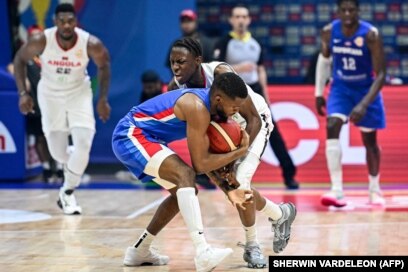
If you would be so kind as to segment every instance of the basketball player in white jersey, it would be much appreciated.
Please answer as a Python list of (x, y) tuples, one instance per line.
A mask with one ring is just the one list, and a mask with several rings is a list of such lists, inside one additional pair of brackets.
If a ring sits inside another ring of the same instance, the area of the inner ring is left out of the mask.
[[(15, 76), (19, 94), (19, 110), (24, 114), (32, 112), (34, 103), (25, 84), (26, 73), (25, 69), (26, 63), (33, 57), (39, 54), (42, 65), (41, 79), (38, 85), (38, 101), (42, 116), (42, 127), (45, 134), (51, 155), (56, 160), (64, 164), (64, 183), (60, 190), (58, 204), (65, 214), (79, 214), (83, 211), (77, 203), (73, 193), (75, 188), (79, 186), (80, 180), (89, 162), (89, 155), (95, 131), (95, 121), (93, 113), (92, 93), (90, 80), (86, 69), (90, 58), (94, 61), (98, 69), (98, 75), (100, 90), (99, 99), (97, 105), (97, 112), (101, 121), (106, 122), (109, 118), (111, 109), (108, 100), (108, 89), (110, 78), (110, 63), (108, 51), (98, 38), (76, 27), (77, 21), (74, 7), (66, 2), (57, 6), (55, 12), (55, 26), (46, 30), (42, 33), (32, 37), (17, 53), (14, 60), (15, 70)], [(67, 152), (69, 134), (71, 134), (74, 148), (72, 153)]]
[[(274, 233), (273, 250), (277, 253), (281, 252), (286, 247), (290, 237), (291, 225), (295, 218), (296, 214), (296, 207), (291, 203), (287, 203), (278, 205), (261, 195), (255, 188), (251, 187), (251, 180), (256, 171), (273, 127), (269, 108), (264, 98), (247, 86), (248, 92), (250, 98), (243, 107), (240, 108), (240, 115), (236, 116), (236, 120), (245, 128), (250, 137), (250, 145), (247, 155), (235, 163), (228, 178), (237, 181), (241, 189), (249, 189), (253, 190), (254, 198), (254, 203), (246, 205), (246, 210), (238, 208), (239, 215), (245, 231), (246, 238), (244, 258), (250, 268), (264, 268), (267, 264), (267, 260), (263, 255), (257, 240), (255, 220), (256, 218), (256, 210), (260, 211), (267, 215), (272, 223)], [(189, 38), (184, 38), (177, 41), (173, 44), (170, 57), (170, 61), (174, 77), (168, 86), (169, 90), (181, 88), (210, 87), (216, 76), (228, 72), (235, 72), (231, 66), (226, 63), (220, 62), (202, 63), (202, 51), (200, 45), (196, 40)], [(212, 179), (216, 178), (215, 174), (209, 173)]]

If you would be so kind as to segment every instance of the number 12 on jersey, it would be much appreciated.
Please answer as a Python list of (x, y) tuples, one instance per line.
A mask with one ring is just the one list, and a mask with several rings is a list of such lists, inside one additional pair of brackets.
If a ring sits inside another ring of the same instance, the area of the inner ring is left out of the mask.
[(350, 57), (346, 58), (348, 57), (344, 57), (342, 58), (343, 66), (343, 70), (356, 70), (356, 63), (354, 58)]

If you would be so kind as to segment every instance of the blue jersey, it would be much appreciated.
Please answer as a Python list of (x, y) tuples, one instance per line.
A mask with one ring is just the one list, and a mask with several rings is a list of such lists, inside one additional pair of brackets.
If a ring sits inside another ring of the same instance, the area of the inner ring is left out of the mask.
[(366, 88), (372, 85), (374, 75), (371, 57), (371, 54), (367, 45), (366, 37), (368, 32), (375, 28), (367, 22), (360, 20), (358, 29), (353, 36), (349, 37), (344, 36), (341, 29), (341, 20), (333, 20), (332, 25), (330, 48), (333, 61), (333, 85), (342, 84), (342, 83), (350, 86)]
[(192, 93), (198, 96), (202, 100), (203, 100), (208, 110), (210, 110), (210, 104), (209, 89), (181, 89), (168, 92), (160, 95), (148, 100), (141, 104), (132, 108), (125, 118), (134, 126), (142, 130), (144, 134), (152, 140), (161, 142), (162, 143), (169, 143), (176, 140), (186, 138), (186, 122), (177, 118), (174, 113), (174, 107), (178, 99), (183, 95), (187, 93)]

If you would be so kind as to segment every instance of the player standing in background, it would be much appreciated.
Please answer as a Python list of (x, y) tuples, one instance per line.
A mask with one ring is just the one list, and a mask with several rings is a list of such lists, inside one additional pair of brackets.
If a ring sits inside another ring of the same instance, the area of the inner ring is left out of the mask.
[(369, 203), (383, 205), (385, 201), (381, 193), (379, 182), (380, 176), (379, 172), (380, 164), (380, 149), (377, 142), (377, 129), (385, 128), (385, 110), (380, 90), (384, 84), (386, 71), (382, 40), (377, 28), (366, 22), (359, 19), (359, 4), (357, 0), (340, 0), (337, 2), (339, 19), (335, 20), (323, 28), (321, 35), (322, 46), (316, 67), (316, 87), (315, 91), (316, 103), (316, 108), (319, 115), (325, 115), (324, 110), (326, 103), (323, 93), (325, 84), (330, 75), (331, 70), (333, 79), (327, 103), (327, 125), (326, 158), (331, 180), (331, 191), (323, 195), (321, 199), (323, 205), (329, 206), (344, 207), (346, 203), (343, 198), (343, 184), (341, 159), (342, 155), (339, 136), (342, 125), (349, 120), (360, 128), (362, 138), (366, 151), (366, 158), (369, 176)]
[[(231, 248), (221, 249), (213, 248), (207, 244), (204, 233), (199, 201), (196, 195), (195, 177), (196, 172), (205, 173), (222, 167), (243, 156), (247, 152), (249, 141), (249, 136), (244, 130), (240, 146), (236, 150), (222, 154), (216, 154), (209, 152), (209, 139), (206, 133), (212, 119), (228, 117), (236, 113), (245, 102), (248, 94), (245, 84), (240, 77), (232, 73), (226, 73), (216, 79), (211, 89), (196, 89), (178, 90), (160, 95), (132, 108), (126, 116), (119, 121), (113, 133), (112, 140), (112, 148), (117, 158), (142, 182), (153, 180), (172, 194), (161, 203), (149, 225), (133, 247), (127, 247), (124, 264), (128, 266), (138, 266), (148, 263), (155, 265), (167, 265), (169, 257), (156, 253), (151, 247), (154, 238), (175, 215), (180, 212), (185, 222), (196, 251), (195, 264), (197, 271), (210, 271), (232, 252)], [(248, 202), (247, 193), (252, 198), (252, 191), (226, 187), (227, 183), (218, 183), (234, 206), (242, 206)], [(187, 165), (176, 153), (167, 146), (170, 142), (187, 138), (192, 166)]]
[[(291, 227), (296, 215), (296, 207), (291, 203), (286, 203), (278, 205), (263, 196), (254, 188), (251, 185), (252, 178), (256, 171), (273, 127), (269, 108), (264, 98), (260, 95), (256, 93), (247, 85), (248, 93), (250, 98), (243, 107), (240, 108), (239, 114), (242, 116), (237, 119), (241, 124), (246, 123), (245, 128), (250, 136), (250, 146), (249, 151), (243, 158), (239, 159), (231, 169), (231, 174), (230, 179), (235, 179), (240, 185), (240, 189), (250, 189), (254, 191), (255, 200), (253, 204), (247, 204), (245, 210), (237, 208), (245, 232), (246, 240), (244, 247), (244, 259), (250, 268), (262, 268), (267, 265), (267, 261), (261, 250), (260, 246), (257, 239), (256, 222), (256, 210), (260, 211), (269, 217), (274, 233), (273, 250), (277, 253), (281, 252), (287, 245), (290, 237)], [(236, 71), (228, 64), (223, 62), (218, 62), (202, 63), (202, 53), (200, 45), (197, 41), (189, 38), (183, 38), (175, 42), (172, 47), (170, 59), (174, 76), (168, 87), (170, 89), (197, 87), (196, 88), (210, 87), (216, 77), (224, 73)], [(212, 179), (216, 179), (216, 176), (212, 175)]]
[[(19, 49), (14, 60), (16, 82), (20, 98), (19, 103), (20, 110), (24, 115), (33, 111), (34, 102), (25, 85), (26, 72), (25, 67), (28, 61), (36, 55), (40, 56), (42, 66), (41, 79), (38, 85), (38, 101), (42, 116), (42, 127), (45, 134), (51, 155), (56, 161), (64, 164), (64, 183), (60, 190), (58, 204), (65, 214), (79, 214), (83, 211), (77, 203), (73, 191), (79, 186), (81, 178), (89, 162), (89, 155), (95, 131), (95, 121), (93, 109), (91, 84), (86, 70), (90, 57), (94, 61), (98, 69), (98, 74), (100, 93), (97, 105), (97, 111), (100, 119), (104, 122), (108, 120), (111, 111), (108, 101), (108, 90), (110, 78), (110, 63), (108, 51), (98, 38), (76, 27), (77, 21), (74, 7), (66, 2), (57, 6), (55, 12), (55, 27), (49, 28), (42, 33), (33, 37)], [(74, 148), (72, 153), (67, 152), (69, 134), (71, 134)]]

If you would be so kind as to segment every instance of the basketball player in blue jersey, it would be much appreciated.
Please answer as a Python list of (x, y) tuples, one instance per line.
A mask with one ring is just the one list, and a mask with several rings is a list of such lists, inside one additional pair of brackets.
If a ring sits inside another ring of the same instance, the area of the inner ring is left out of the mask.
[(349, 121), (360, 128), (362, 138), (366, 151), (366, 158), (368, 170), (369, 188), (369, 200), (371, 204), (383, 205), (385, 202), (381, 192), (379, 183), (380, 149), (377, 142), (377, 130), (385, 128), (385, 112), (382, 97), (380, 92), (385, 80), (386, 70), (382, 41), (377, 28), (366, 22), (359, 19), (359, 4), (357, 0), (341, 0), (337, 2), (339, 19), (332, 22), (323, 28), (321, 35), (322, 45), (316, 68), (316, 86), (315, 90), (316, 108), (319, 115), (325, 115), (326, 100), (323, 96), (324, 87), (331, 73), (332, 81), (327, 103), (327, 129), (326, 152), (327, 164), (331, 180), (331, 190), (322, 196), (321, 201), (323, 205), (328, 206), (342, 207), (347, 204), (343, 197), (343, 187), (341, 157), (342, 153), (339, 141), (339, 136), (342, 125)]
[[(248, 94), (249, 98), (234, 117), (245, 129), (250, 136), (250, 146), (246, 154), (225, 171), (217, 171), (213, 173), (206, 173), (214, 180), (223, 176), (224, 172), (229, 175), (228, 180), (232, 181), (241, 189), (252, 189), (254, 196), (254, 203), (245, 204), (245, 209), (237, 208), (245, 234), (246, 241), (245, 245), (240, 244), (244, 249), (243, 259), (250, 268), (263, 268), (267, 266), (267, 260), (263, 254), (257, 238), (256, 221), (256, 210), (260, 211), (268, 217), (274, 231), (273, 248), (274, 252), (278, 253), (284, 250), (288, 243), (290, 237), (291, 227), (296, 215), (296, 207), (291, 203), (276, 204), (260, 194), (251, 184), (252, 179), (260, 163), (261, 158), (273, 128), (269, 107), (264, 98), (255, 92), (247, 85)], [(192, 38), (183, 38), (173, 43), (170, 57), (170, 61), (174, 77), (168, 86), (169, 90), (180, 88), (205, 87), (211, 87), (216, 77), (229, 72), (236, 73), (230, 65), (224, 62), (218, 62), (202, 63), (202, 52), (200, 44)]]
[[(231, 116), (238, 111), (247, 99), (248, 94), (245, 84), (240, 77), (233, 73), (226, 73), (216, 79), (211, 89), (194, 89), (178, 90), (157, 96), (131, 109), (129, 113), (120, 121), (113, 132), (112, 143), (113, 150), (118, 159), (141, 181), (153, 180), (172, 194), (160, 205), (151, 222), (134, 246), (128, 248), (125, 255), (124, 264), (128, 266), (137, 266), (147, 263), (155, 265), (164, 265), (168, 263), (169, 258), (152, 251), (150, 247), (153, 239), (164, 226), (180, 211), (185, 222), (196, 250), (195, 264), (197, 271), (210, 271), (233, 251), (229, 248), (225, 249), (212, 248), (208, 245), (204, 236), (199, 202), (196, 195), (195, 180), (196, 173), (206, 173), (224, 166), (241, 157), (248, 151), (249, 137), (245, 130), (239, 149), (223, 154), (214, 154), (209, 152), (209, 140), (206, 132), (212, 118), (225, 118)], [(251, 201), (252, 194), (250, 190), (235, 189), (220, 183), (220, 185), (234, 206), (242, 206)], [(186, 137), (193, 167), (188, 165), (166, 145), (171, 142)], [(173, 216), (168, 220), (168, 213)]]

